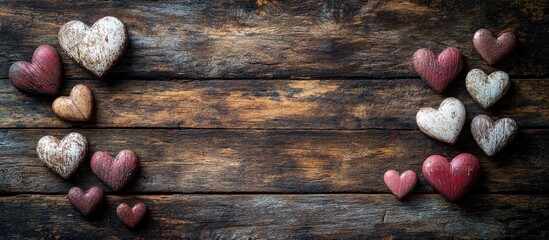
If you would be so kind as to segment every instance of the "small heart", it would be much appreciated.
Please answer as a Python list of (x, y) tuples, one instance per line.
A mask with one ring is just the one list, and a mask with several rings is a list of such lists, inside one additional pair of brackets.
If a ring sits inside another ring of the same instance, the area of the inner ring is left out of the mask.
[(144, 217), (146, 213), (147, 209), (144, 203), (139, 203), (135, 205), (131, 208), (125, 203), (121, 203), (117, 208), (116, 213), (119, 218), (126, 227), (130, 228), (134, 228)]
[(54, 112), (61, 118), (71, 121), (87, 121), (92, 118), (93, 110), (93, 96), (91, 91), (86, 85), (80, 84), (76, 84), (72, 89), (69, 96), (63, 96), (59, 97), (53, 102), (52, 107)]
[(473, 39), (473, 44), (476, 50), (486, 62), (490, 65), (492, 65), (506, 57), (514, 48), (516, 44), (516, 39), (515, 35), (511, 32), (506, 32), (500, 35), (497, 39), (491, 31), (486, 29), (480, 29), (475, 32)]
[(104, 195), (103, 191), (98, 187), (93, 187), (85, 191), (78, 187), (74, 187), (69, 190), (68, 197), (70, 202), (80, 213), (86, 217), (92, 216), (95, 212), (101, 205), (103, 203)]
[(422, 132), (431, 137), (440, 141), (453, 145), (457, 140), (465, 122), (466, 114), (465, 107), (461, 101), (455, 98), (450, 97), (445, 99), (439, 106), (438, 110), (431, 108), (421, 108), (416, 115), (416, 122)]
[(387, 186), (396, 197), (396, 198), (400, 200), (404, 198), (415, 188), (417, 181), (417, 175), (414, 171), (410, 170), (405, 171), (401, 176), (397, 171), (393, 170), (388, 170), (384, 175), (384, 181)]
[(422, 172), (429, 183), (442, 195), (450, 202), (455, 202), (468, 190), (474, 185), (480, 176), (480, 165), (478, 159), (474, 156), (468, 153), (462, 153), (457, 156), (450, 162), (445, 158), (439, 155), (432, 155), (425, 160), (422, 167)]
[(66, 53), (77, 62), (96, 76), (100, 78), (105, 75), (122, 56), (127, 46), (127, 34), (123, 23), (118, 18), (107, 16), (97, 21), (91, 28), (79, 21), (72, 21), (63, 25), (59, 31), (58, 36), (60, 44)]
[(49, 168), (63, 178), (68, 179), (77, 169), (83, 162), (87, 152), (87, 139), (82, 135), (78, 133), (71, 133), (67, 135), (60, 141), (56, 138), (52, 136), (45, 136), (40, 139), (36, 149), (39, 157), (45, 164)]
[(436, 93), (440, 93), (445, 90), (448, 85), (459, 75), (463, 65), (462, 57), (460, 51), (456, 48), (451, 47), (446, 49), (437, 56), (430, 50), (426, 48), (420, 49), (415, 52), (413, 58), (413, 64), (416, 71)]
[(489, 156), (493, 156), (499, 152), (512, 142), (518, 130), (518, 126), (514, 120), (509, 118), (503, 118), (498, 120), (494, 122), (489, 116), (485, 115), (478, 115), (472, 120), (471, 127), (471, 132), (473, 137), (482, 150)]
[(99, 179), (100, 179), (114, 191), (119, 191), (136, 175), (138, 168), (138, 160), (136, 154), (130, 150), (121, 150), (114, 159), (107, 153), (101, 151), (94, 153), (90, 161), (92, 172), (97, 175)]
[(502, 71), (496, 71), (487, 76), (481, 69), (473, 69), (467, 74), (466, 81), (466, 86), (467, 90), (476, 102), (477, 102), (485, 109), (489, 108), (503, 97), (508, 90), (510, 85), (509, 75)]
[(51, 45), (42, 45), (35, 50), (32, 59), (32, 63), (22, 61), (14, 63), (10, 68), (9, 72), (9, 76), (14, 86), (23, 91), (41, 95), (55, 95), (58, 93), (61, 83), (62, 78), (61, 74), (62, 70), (61, 60), (56, 50)]

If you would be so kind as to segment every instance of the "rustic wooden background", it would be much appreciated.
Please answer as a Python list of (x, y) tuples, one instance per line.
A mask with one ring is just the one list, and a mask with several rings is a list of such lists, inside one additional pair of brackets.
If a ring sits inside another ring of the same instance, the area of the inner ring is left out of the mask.
[[(548, 2), (544, 0), (435, 0), (365, 1), (307, 0), (283, 1), (262, 0), (114, 1), (36, 1), (0, 0), (0, 239), (21, 238), (213, 238), (230, 239), (253, 238), (444, 238), (448, 237), (493, 238), (519, 237), (541, 239), (549, 237), (549, 35)], [(94, 176), (87, 163), (67, 182), (56, 176), (37, 159), (35, 145), (42, 135), (62, 136), (74, 131), (84, 134), (90, 142), (90, 152), (101, 150), (114, 154), (125, 147), (133, 150), (139, 155), (141, 172), (125, 191), (114, 194)], [(53, 45), (61, 54), (64, 67), (64, 96), (77, 82), (91, 86), (96, 102), (95, 116), (89, 123), (72, 123), (61, 120), (50, 110), (53, 99), (26, 95), (13, 87), (8, 78), (8, 70), (13, 61), (30, 60), (35, 47), (47, 43)], [(57, 36), (59, 28), (69, 20), (80, 20), (90, 24), (107, 15), (117, 16), (126, 24), (130, 41), (129, 48), (123, 59), (104, 80), (97, 80), (68, 58), (59, 46)], [(458, 203), (448, 203), (428, 185), (421, 173), (421, 164), (430, 154), (440, 154), (451, 158), (461, 152), (471, 152), (481, 160), (482, 177), (472, 192)], [(458, 97), (466, 104), (468, 121), (456, 146), (448, 146), (428, 138), (418, 130), (414, 120), (417, 110), (425, 105), (435, 107), (448, 96)], [(441, 95), (435, 94), (417, 75), (411, 65), (411, 58), (415, 50), (426, 46), (438, 52), (450, 45), (462, 50), (466, 64), (460, 77)], [(493, 158), (486, 157), (474, 142), (467, 128), (471, 119), (480, 113), (516, 119), (520, 129), (519, 137), (508, 150)], [(472, 68), (507, 71), (513, 80), (509, 93), (489, 111), (484, 110), (471, 99), (464, 87), (464, 75)], [(473, 34), (480, 27), (498, 32), (511, 29), (518, 35), (519, 45), (511, 56), (494, 67), (487, 66), (475, 52), (471, 42)], [(66, 195), (71, 186), (90, 187), (99, 184), (107, 193), (107, 205), (98, 219), (85, 220), (71, 206)], [(384, 185), (382, 177), (387, 169), (413, 169), (419, 174), (420, 184), (408, 201), (398, 202)], [(147, 203), (150, 211), (141, 228), (133, 231), (125, 229), (115, 216), (115, 206), (122, 201)]]

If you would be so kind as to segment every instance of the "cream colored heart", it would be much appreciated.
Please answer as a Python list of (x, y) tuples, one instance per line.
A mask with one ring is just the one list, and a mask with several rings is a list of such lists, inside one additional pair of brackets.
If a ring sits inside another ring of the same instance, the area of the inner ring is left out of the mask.
[(92, 72), (96, 77), (101, 77), (105, 75), (119, 59), (123, 54), (127, 45), (127, 34), (124, 25), (121, 21), (114, 17), (107, 16), (97, 21), (91, 28), (79, 21), (72, 21), (63, 25), (59, 31), (58, 35), (59, 41), (61, 46), (67, 54), (85, 68)]
[(70, 96), (63, 96), (59, 97), (53, 102), (52, 107), (53, 111), (60, 117), (66, 120), (73, 121), (88, 121), (92, 117), (93, 111), (93, 96), (91, 91), (86, 85), (80, 84), (76, 84), (71, 91)]
[(496, 71), (487, 76), (481, 69), (473, 69), (466, 75), (466, 87), (468, 91), (474, 100), (481, 105), (485, 110), (494, 104), (503, 97), (508, 90), (510, 85), (510, 82), (508, 74), (502, 71)]
[(465, 122), (466, 114), (465, 107), (461, 101), (451, 97), (443, 100), (438, 109), (428, 108), (421, 108), (416, 115), (416, 122), (422, 132), (431, 137), (440, 141), (450, 144), (454, 144), (457, 140)]
[(493, 156), (502, 150), (511, 143), (515, 136), (518, 129), (516, 122), (512, 119), (508, 118), (504, 118), (500, 119), (495, 122), (487, 115), (478, 115), (472, 120), (471, 127), (471, 132), (473, 137), (481, 149), (489, 156)]
[(53, 136), (44, 136), (39, 141), (36, 149), (39, 157), (45, 164), (49, 168), (54, 172), (61, 176), (62, 178), (67, 179), (72, 175), (83, 162), (87, 153), (87, 139), (82, 135), (78, 133), (70, 133), (64, 137), (61, 141)]

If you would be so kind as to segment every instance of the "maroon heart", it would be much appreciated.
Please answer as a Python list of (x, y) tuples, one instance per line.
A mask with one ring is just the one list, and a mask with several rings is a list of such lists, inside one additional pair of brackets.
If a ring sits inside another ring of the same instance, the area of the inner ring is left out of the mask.
[(468, 190), (474, 185), (480, 176), (480, 165), (478, 159), (474, 156), (468, 153), (463, 153), (458, 155), (450, 162), (445, 158), (439, 155), (432, 155), (425, 160), (422, 167), (422, 172), (429, 183), (442, 195), (450, 202), (455, 202)]
[(117, 208), (116, 213), (119, 218), (125, 226), (129, 228), (133, 228), (142, 220), (146, 213), (147, 209), (144, 203), (139, 203), (135, 205), (131, 208), (125, 203), (121, 203)]
[(401, 176), (397, 171), (393, 170), (388, 170), (384, 175), (384, 181), (387, 186), (396, 197), (396, 198), (400, 200), (407, 196), (415, 187), (417, 182), (417, 175), (414, 171), (410, 170), (405, 171)]
[(100, 207), (103, 202), (104, 194), (102, 190), (98, 187), (93, 187), (85, 191), (78, 187), (74, 187), (69, 190), (68, 197), (70, 202), (80, 213), (86, 217), (90, 216)]
[(516, 44), (516, 39), (515, 35), (511, 32), (506, 32), (500, 35), (496, 38), (493, 33), (489, 30), (485, 29), (479, 29), (474, 35), (473, 40), (473, 44), (476, 50), (486, 62), (490, 65), (494, 64), (507, 56), (514, 48)]
[(10, 68), (9, 72), (9, 76), (15, 86), (21, 90), (31, 93), (42, 95), (55, 95), (58, 93), (62, 80), (61, 75), (62, 67), (60, 58), (56, 50), (51, 45), (42, 45), (35, 50), (32, 59), (32, 63), (22, 61), (14, 63)]
[(106, 152), (101, 151), (94, 153), (90, 161), (91, 169), (100, 179), (114, 191), (119, 191), (136, 175), (138, 168), (138, 162), (136, 154), (129, 150), (121, 150), (114, 159)]
[(461, 54), (457, 48), (450, 47), (446, 49), (437, 56), (430, 50), (425, 48), (420, 49), (415, 52), (413, 58), (413, 64), (416, 71), (427, 83), (435, 92), (440, 93), (458, 76), (463, 66), (463, 62)]

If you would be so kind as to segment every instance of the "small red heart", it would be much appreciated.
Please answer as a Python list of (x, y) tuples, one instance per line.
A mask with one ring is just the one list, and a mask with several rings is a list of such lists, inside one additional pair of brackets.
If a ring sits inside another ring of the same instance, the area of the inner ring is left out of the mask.
[(116, 213), (119, 218), (125, 226), (129, 228), (133, 228), (142, 220), (146, 213), (147, 209), (144, 203), (139, 203), (135, 205), (131, 208), (125, 203), (121, 203), (117, 208)]
[(78, 187), (74, 187), (69, 190), (68, 197), (69, 201), (80, 213), (86, 217), (90, 216), (100, 207), (103, 202), (104, 194), (102, 190), (98, 187), (93, 187), (85, 191)]
[(397, 171), (393, 170), (388, 170), (384, 175), (384, 182), (395, 196), (400, 200), (407, 196), (415, 188), (417, 181), (417, 175), (414, 171), (410, 170), (405, 171), (401, 176)]
[(442, 195), (450, 202), (455, 202), (468, 190), (474, 185), (480, 176), (480, 165), (478, 159), (474, 156), (468, 153), (463, 153), (458, 155), (450, 162), (445, 158), (439, 155), (432, 155), (425, 160), (422, 167), (422, 172), (429, 183)]
[(91, 169), (100, 179), (114, 191), (119, 191), (136, 175), (138, 168), (138, 162), (136, 154), (130, 150), (121, 150), (114, 159), (107, 153), (102, 151), (96, 152), (93, 155), (90, 161)]
[(22, 61), (14, 63), (10, 68), (9, 72), (9, 76), (15, 86), (21, 90), (31, 93), (42, 95), (55, 95), (58, 93), (62, 80), (61, 75), (62, 67), (60, 58), (56, 50), (51, 45), (42, 45), (35, 50), (32, 59), (32, 63)]
[(413, 58), (413, 64), (416, 71), (427, 83), (435, 92), (440, 93), (459, 75), (463, 65), (462, 57), (460, 51), (456, 48), (451, 47), (446, 49), (437, 56), (430, 50), (425, 48), (420, 49), (415, 52)]
[(476, 50), (486, 62), (490, 65), (494, 64), (499, 61), (506, 57), (514, 48), (516, 44), (516, 39), (515, 35), (511, 32), (506, 32), (500, 35), (496, 38), (494, 34), (490, 30), (484, 29), (478, 29), (474, 35), (473, 40), (473, 44)]

